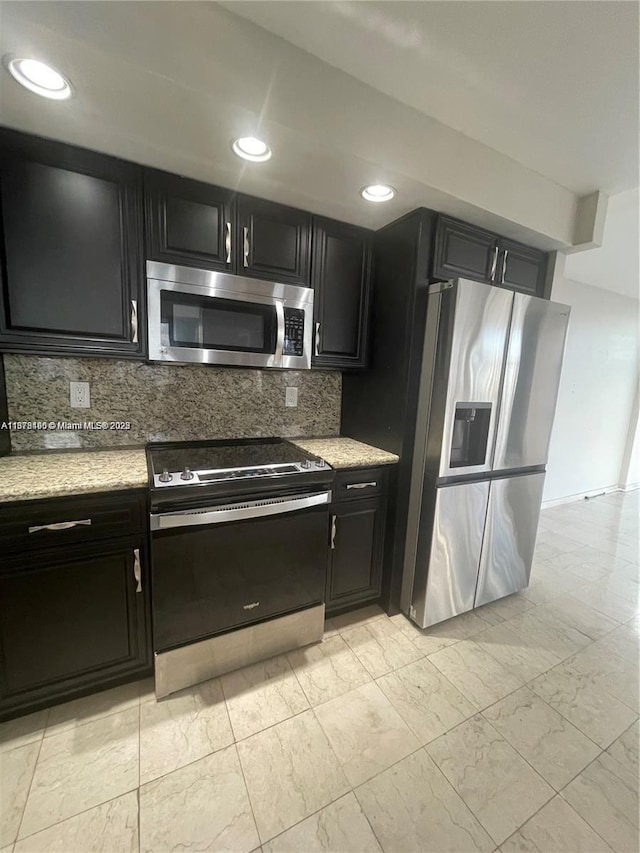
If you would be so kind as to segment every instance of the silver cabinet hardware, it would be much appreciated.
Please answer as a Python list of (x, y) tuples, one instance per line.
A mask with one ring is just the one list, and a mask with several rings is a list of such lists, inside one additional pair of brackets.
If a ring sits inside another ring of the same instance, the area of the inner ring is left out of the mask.
[(507, 262), (508, 250), (505, 250), (504, 252), (502, 264), (502, 268), (501, 283), (505, 283), (506, 268)]
[(364, 489), (370, 487), (377, 487), (377, 482), (373, 481), (371, 482), (365, 482), (359, 483), (347, 484), (346, 488), (347, 490), (354, 489)]
[(32, 526), (28, 528), (28, 533), (33, 533), (44, 530), (57, 531), (66, 530), (78, 526), (90, 526), (92, 522), (91, 518), (90, 519), (78, 520), (54, 523), (43, 525)]
[(495, 281), (495, 278), (497, 270), (497, 263), (499, 251), (497, 244), (494, 248), (494, 250), (491, 268), (490, 279), (491, 281)]
[(133, 550), (134, 558), (134, 578), (136, 582), (136, 593), (142, 592), (141, 573), (140, 553), (138, 548)]
[(231, 263), (232, 242), (231, 222), (226, 222), (225, 248), (226, 252), (226, 263), (229, 264)]
[(132, 339), (131, 337), (133, 343), (138, 343), (138, 305), (137, 300), (131, 300), (131, 327)]
[(315, 322), (315, 356), (319, 356), (320, 340), (320, 329), (321, 325), (320, 322)]
[(249, 236), (249, 230), (247, 226), (243, 226), (243, 264), (245, 268), (249, 266), (249, 255), (250, 251)]
[(335, 541), (337, 530), (337, 516), (332, 514), (331, 529), (331, 535), (330, 548), (335, 551)]

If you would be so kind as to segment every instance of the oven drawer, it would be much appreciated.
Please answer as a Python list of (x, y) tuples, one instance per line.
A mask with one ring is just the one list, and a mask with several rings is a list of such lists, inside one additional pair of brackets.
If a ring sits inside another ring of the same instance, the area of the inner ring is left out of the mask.
[(152, 516), (152, 582), (154, 649), (159, 652), (279, 615), (324, 602), (327, 559), (330, 492), (308, 497), (322, 502), (292, 510), (304, 497), (249, 502), (245, 504)]
[(15, 503), (0, 507), (0, 552), (19, 551), (46, 548), (86, 541), (134, 534), (145, 528), (146, 494), (141, 492), (114, 492), (101, 494), (88, 494)]
[(365, 468), (342, 471), (337, 471), (333, 487), (333, 501), (350, 500), (374, 496), (383, 493), (385, 483), (386, 471), (382, 468)]

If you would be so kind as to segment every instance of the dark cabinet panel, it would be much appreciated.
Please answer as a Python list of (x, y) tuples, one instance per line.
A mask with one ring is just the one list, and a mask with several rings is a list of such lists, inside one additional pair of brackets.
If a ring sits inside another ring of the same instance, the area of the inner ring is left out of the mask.
[(232, 263), (233, 193), (228, 190), (166, 173), (146, 169), (145, 174), (145, 200), (148, 259), (180, 265), (189, 265), (207, 269), (231, 271)]
[(367, 366), (367, 335), (369, 315), (371, 260), (371, 231), (328, 219), (314, 218), (312, 279), (314, 290), (314, 306), (316, 321), (316, 347), (313, 362), (315, 366), (322, 367), (354, 368)]
[[(146, 556), (144, 542), (142, 537), (60, 548), (3, 559), (0, 574), (0, 716), (10, 716), (14, 713), (56, 701), (92, 687), (104, 686), (146, 672), (150, 665)], [(140, 566), (140, 584), (137, 579), (137, 559)]]
[(507, 287), (533, 295), (543, 296), (547, 259), (547, 255), (542, 252), (502, 238), (500, 244), (501, 253), (500, 266), (500, 283)]
[(433, 278), (446, 279), (461, 277), (490, 282), (497, 266), (498, 241), (496, 235), (444, 216), (438, 216), (433, 263)]
[(380, 596), (385, 522), (385, 498), (374, 498), (348, 501), (333, 506), (331, 518), (331, 540), (330, 561), (327, 584), (327, 597), (326, 606), (328, 612), (374, 599)]
[(139, 167), (103, 155), (9, 131), (0, 132), (0, 199), (2, 223), (2, 315), (0, 319), (0, 347), (10, 351), (76, 352), (101, 355), (138, 356), (143, 353), (143, 306), (140, 299), (142, 270), (141, 207), (141, 173)]
[(305, 212), (267, 201), (241, 195), (238, 200), (238, 227), (234, 250), (236, 261), (236, 272), (241, 275), (309, 286), (310, 276), (310, 246), (311, 216)]

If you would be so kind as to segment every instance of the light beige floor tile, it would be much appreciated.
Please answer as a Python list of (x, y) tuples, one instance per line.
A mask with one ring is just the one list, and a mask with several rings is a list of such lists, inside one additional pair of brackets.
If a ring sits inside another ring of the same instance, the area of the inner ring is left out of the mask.
[(533, 692), (525, 687), (486, 709), (483, 714), (509, 743), (524, 757), (539, 774), (557, 790), (562, 788), (600, 754), (600, 748)]
[(488, 612), (499, 617), (504, 620), (509, 620), (530, 610), (535, 608), (536, 605), (521, 594), (521, 593), (517, 593), (505, 597), (481, 607), (476, 610), (477, 615), (486, 620)]
[(20, 746), (39, 741), (43, 736), (48, 714), (48, 709), (20, 717), (0, 724), (0, 753), (14, 749)]
[(571, 596), (576, 599), (586, 604), (598, 612), (615, 620), (619, 623), (624, 622), (636, 615), (640, 610), (640, 605), (637, 592), (624, 596), (610, 590), (603, 584), (587, 584), (572, 591)]
[(370, 605), (340, 615), (331, 617), (331, 622), (334, 628), (340, 632), (344, 631), (367, 624), (382, 618), (387, 619), (385, 612), (377, 605)]
[(579, 671), (568, 661), (541, 676), (530, 683), (530, 687), (552, 707), (570, 721), (581, 731), (603, 748), (607, 747), (634, 722), (637, 716), (634, 711), (598, 686), (593, 678)]
[(401, 717), (375, 683), (366, 684), (315, 709), (316, 715), (352, 787), (360, 784), (388, 767), (395, 762), (419, 748), (420, 744)]
[(447, 778), (497, 844), (501, 843), (553, 796), (554, 791), (482, 716), (478, 715), (429, 744), (426, 749)]
[(442, 674), (426, 657), (381, 678), (376, 682), (422, 744), (429, 742), (476, 713), (476, 708)]
[(264, 853), (383, 853), (377, 840), (353, 793), (349, 793), (298, 824), (263, 846)]
[(262, 842), (269, 840), (347, 792), (349, 785), (341, 766), (313, 712), (307, 711), (240, 742), (237, 747), (258, 829)]
[(312, 706), (328, 701), (362, 684), (370, 681), (371, 677), (340, 635), (336, 635), (325, 639), (322, 643), (296, 650), (288, 654), (288, 659), (307, 698)]
[(495, 845), (463, 801), (443, 776), (429, 756), (422, 748), (358, 788), (355, 793), (365, 813), (386, 853), (470, 853), (476, 851), (488, 853)]
[(142, 786), (140, 790), (140, 853), (163, 853), (167, 851), (215, 851), (219, 853), (250, 853), (260, 844), (235, 745), (226, 748)]
[(139, 780), (139, 709), (136, 707), (43, 739), (19, 834), (21, 838), (39, 831), (79, 813), (137, 788)]
[(32, 780), (41, 743), (37, 741), (0, 754), (0, 845), (12, 844), (17, 835)]
[(592, 642), (591, 638), (570, 625), (561, 615), (545, 604), (541, 604), (534, 610), (511, 619), (507, 625), (529, 644), (543, 651), (548, 653), (560, 662), (580, 650)]
[(637, 666), (640, 659), (640, 639), (635, 630), (626, 623), (605, 636), (594, 644), (608, 653), (612, 652), (622, 657), (629, 662)]
[(404, 633), (422, 655), (430, 655), (459, 641), (459, 637), (452, 637), (447, 627), (448, 623), (442, 623), (425, 629), (421, 629), (403, 614), (391, 617), (390, 622), (403, 633)]
[(429, 659), (458, 690), (473, 704), (480, 709), (492, 704), (520, 687), (523, 683), (494, 658), (481, 648), (473, 640), (460, 642), (433, 655)]
[(237, 670), (222, 676), (221, 681), (229, 715), (236, 740), (240, 740), (309, 708), (309, 703), (285, 655), (277, 657)]
[(52, 736), (108, 715), (121, 712), (131, 708), (137, 707), (139, 700), (139, 690), (138, 683), (134, 682), (103, 691), (91, 694), (61, 705), (55, 706), (50, 709), (45, 733), (45, 737)]
[(324, 638), (325, 640), (338, 634), (339, 632), (333, 621), (330, 619), (326, 619), (324, 625)]
[(158, 702), (148, 702), (140, 705), (140, 780), (142, 784), (186, 765), (232, 743), (233, 736), (219, 680), (214, 679), (176, 693)]
[(607, 753), (602, 754), (563, 790), (563, 796), (575, 810), (613, 849), (622, 853), (637, 853), (639, 836), (638, 809), (638, 779)]
[(640, 721), (637, 721), (610, 745), (607, 751), (610, 755), (630, 773), (637, 778), (639, 775), (639, 752), (640, 730)]
[(640, 694), (639, 673), (637, 665), (630, 662), (616, 654), (609, 652), (596, 644), (593, 644), (571, 658), (569, 662), (574, 669), (592, 678), (596, 685), (640, 714)]
[(417, 648), (404, 632), (397, 628), (388, 620), (377, 620), (368, 624), (343, 632), (343, 638), (358, 658), (370, 675), (376, 678), (383, 675), (422, 657), (423, 653)]
[(591, 640), (597, 640), (617, 627), (623, 620), (614, 620), (597, 611), (588, 605), (570, 596), (563, 596), (556, 598), (548, 605), (549, 609), (556, 612), (568, 624), (579, 631)]
[(501, 846), (502, 853), (611, 853), (611, 849), (603, 840), (571, 807), (562, 797), (557, 796), (548, 803)]
[(548, 604), (557, 597), (565, 595), (569, 593), (584, 581), (566, 570), (562, 570), (556, 579), (551, 582), (545, 577), (540, 578), (540, 571), (537, 576), (532, 574), (530, 585), (520, 594), (526, 599), (530, 601), (533, 605), (539, 605)]
[(525, 632), (519, 631), (514, 629), (511, 622), (502, 622), (477, 635), (474, 639), (478, 646), (491, 655), (522, 682), (527, 682), (560, 663), (561, 659), (543, 646), (539, 645), (536, 641)]
[(88, 810), (17, 842), (13, 853), (117, 853), (138, 853), (138, 801), (137, 792), (133, 791), (122, 796)]
[(140, 705), (150, 701), (157, 701), (155, 690), (155, 680), (153, 676), (138, 682), (139, 694), (139, 699)]

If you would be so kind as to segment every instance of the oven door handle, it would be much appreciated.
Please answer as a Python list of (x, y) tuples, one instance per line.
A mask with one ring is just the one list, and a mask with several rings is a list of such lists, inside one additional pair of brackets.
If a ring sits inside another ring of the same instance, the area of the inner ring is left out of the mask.
[(186, 527), (226, 523), (262, 517), (282, 514), (331, 503), (331, 491), (327, 491), (293, 498), (278, 498), (225, 505), (200, 509), (165, 513), (150, 513), (150, 527), (152, 531), (157, 531), (180, 527)]
[(280, 299), (276, 299), (275, 303), (277, 323), (277, 333), (275, 353), (275, 358), (281, 365), (284, 346), (285, 328), (284, 307), (282, 302)]

